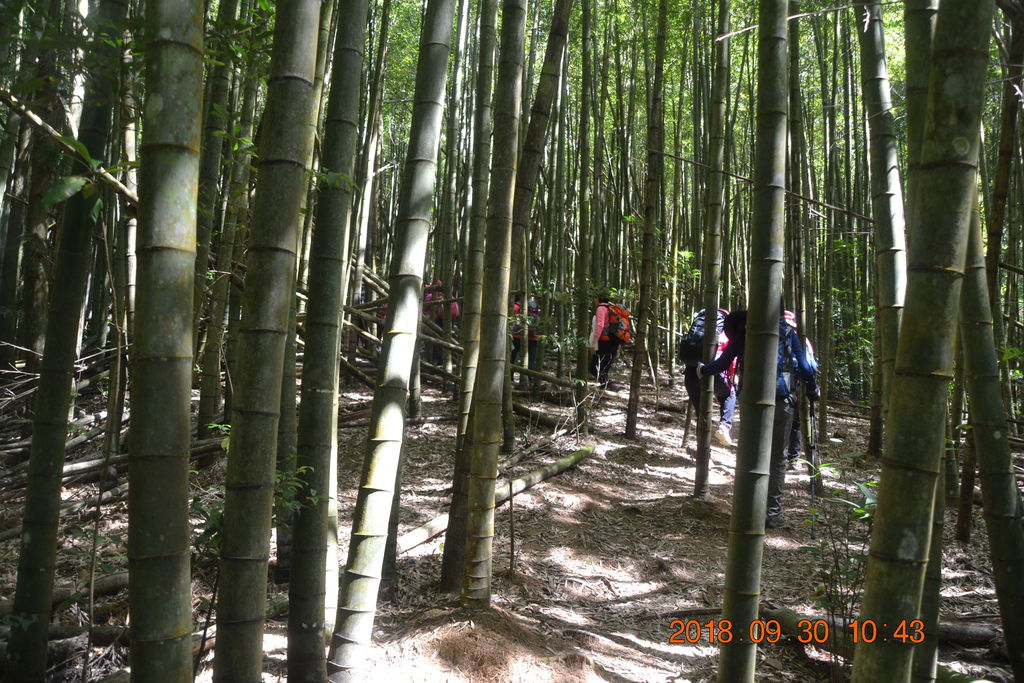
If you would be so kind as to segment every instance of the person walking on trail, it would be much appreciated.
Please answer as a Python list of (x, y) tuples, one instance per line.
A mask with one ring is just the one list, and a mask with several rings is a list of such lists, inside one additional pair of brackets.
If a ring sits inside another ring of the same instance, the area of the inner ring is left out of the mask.
[[(443, 284), (441, 280), (437, 280), (429, 292), (425, 295), (424, 300), (423, 312), (425, 317), (429, 317), (437, 325), (443, 327), (446, 311), (443, 303), (435, 303), (443, 301), (446, 298), (443, 289)], [(458, 303), (454, 299), (449, 302), (448, 310), (450, 318), (453, 324), (457, 323), (460, 315), (460, 309)]]
[[(803, 436), (800, 416), (798, 411), (793, 420), (792, 427), (786, 449), (787, 461), (787, 470), (793, 470), (797, 459), (801, 457), (803, 448)], [(818, 361), (809, 337), (803, 336), (802, 340), (807, 361), (816, 372), (818, 368)], [(791, 311), (784, 311), (784, 317), (788, 326), (796, 333), (797, 327), (796, 317)]]
[[(782, 500), (787, 464), (786, 451), (797, 406), (797, 380), (803, 382), (808, 398), (813, 401), (819, 398), (815, 367), (809, 362), (799, 337), (794, 329), (789, 326), (783, 313), (779, 319), (779, 337), (777, 358), (776, 401), (772, 434), (765, 528), (778, 528), (784, 525)], [(732, 312), (725, 322), (725, 328), (729, 341), (721, 355), (710, 363), (697, 365), (698, 377), (724, 371), (735, 358), (739, 360), (741, 377), (740, 390), (742, 390), (742, 372), (746, 311)]]
[(601, 387), (610, 391), (617, 391), (621, 388), (619, 384), (608, 379), (611, 366), (617, 354), (620, 343), (619, 339), (614, 335), (609, 333), (610, 312), (611, 306), (607, 294), (600, 293), (595, 298), (595, 310), (592, 320), (592, 327), (589, 344), (591, 355), (589, 369), (591, 376), (595, 377)]
[[(460, 311), (458, 303), (453, 299), (447, 307), (442, 303), (437, 303), (446, 299), (442, 281), (438, 279), (424, 297), (423, 316), (431, 320), (443, 330), (446, 311), (449, 316), (453, 326), (458, 322)], [(428, 357), (429, 361), (435, 364), (440, 364), (443, 357), (443, 348), (435, 344), (429, 344), (429, 350)]]
[[(538, 327), (540, 315), (540, 310), (535, 299), (530, 297), (527, 308), (527, 335), (528, 369), (537, 370)], [(522, 349), (523, 324), (518, 317), (522, 315), (522, 307), (520, 296), (516, 294), (513, 306), (513, 314), (517, 319), (512, 328), (512, 344), (510, 358), (514, 365)]]
[[(734, 360), (725, 371), (714, 374), (714, 395), (720, 407), (720, 417), (718, 426), (713, 436), (716, 442), (724, 446), (730, 446), (734, 443), (731, 437), (731, 429), (736, 403), (735, 379), (736, 361)], [(697, 366), (700, 361), (700, 351), (695, 356), (691, 355), (681, 358), (685, 364), (684, 383), (689, 399), (699, 416), (701, 408), (701, 380), (697, 374)], [(681, 351), (688, 341), (697, 342), (702, 350), (705, 330), (705, 309), (701, 309), (692, 319), (690, 329), (681, 347)], [(721, 356), (728, 342), (723, 333), (725, 319), (729, 312), (724, 309), (718, 309), (717, 322), (717, 342), (715, 358)]]

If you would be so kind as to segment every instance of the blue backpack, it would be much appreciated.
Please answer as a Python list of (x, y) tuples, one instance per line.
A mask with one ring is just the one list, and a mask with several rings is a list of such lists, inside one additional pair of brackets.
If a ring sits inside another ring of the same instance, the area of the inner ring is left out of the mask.
[(779, 339), (777, 357), (777, 371), (776, 398), (786, 398), (796, 390), (798, 363), (793, 343), (796, 338), (795, 333), (785, 322), (780, 322)]

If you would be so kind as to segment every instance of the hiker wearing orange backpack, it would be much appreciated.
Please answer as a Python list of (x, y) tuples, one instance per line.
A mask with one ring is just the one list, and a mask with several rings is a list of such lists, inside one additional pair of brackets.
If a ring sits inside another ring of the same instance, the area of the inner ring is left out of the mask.
[(592, 354), (589, 367), (591, 376), (595, 377), (602, 388), (617, 392), (622, 387), (617, 383), (608, 381), (608, 377), (611, 366), (617, 354), (619, 346), (632, 340), (632, 328), (629, 311), (618, 304), (611, 304), (607, 295), (602, 293), (595, 296), (595, 311), (592, 320), (592, 327), (589, 346)]

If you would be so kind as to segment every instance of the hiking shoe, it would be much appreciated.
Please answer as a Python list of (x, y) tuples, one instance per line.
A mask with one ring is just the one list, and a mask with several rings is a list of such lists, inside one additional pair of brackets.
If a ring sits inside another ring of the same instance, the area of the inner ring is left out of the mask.
[(782, 515), (778, 514), (779, 515), (770, 516), (766, 517), (765, 526), (766, 529), (772, 529), (779, 528), (784, 526), (784, 521)]
[(730, 434), (730, 427), (721, 424), (714, 434), (714, 440), (720, 445), (728, 447), (735, 445)]

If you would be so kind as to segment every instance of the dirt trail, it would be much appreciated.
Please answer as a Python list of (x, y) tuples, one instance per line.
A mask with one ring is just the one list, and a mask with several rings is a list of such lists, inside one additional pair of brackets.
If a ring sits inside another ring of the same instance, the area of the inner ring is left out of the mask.
[[(682, 387), (662, 390), (660, 413), (653, 414), (653, 402), (642, 401), (639, 439), (624, 439), (625, 399), (606, 395), (592, 412), (593, 433), (584, 442), (568, 436), (531, 454), (502, 477), (515, 477), (591, 442), (596, 452), (577, 467), (515, 497), (498, 508), (496, 528), (492, 610), (474, 615), (459, 608), (454, 597), (437, 593), (443, 535), (399, 557), (399, 582), (392, 600), (380, 604), (365, 681), (714, 681), (719, 648), (703, 638), (691, 643), (669, 643), (676, 618), (716, 621), (722, 601), (735, 449), (713, 447), (709, 501), (693, 500), (693, 428), (683, 449), (683, 414), (664, 407), (685, 405)], [(806, 548), (826, 548), (805, 523), (809, 503), (807, 474), (791, 471), (784, 500), (789, 526), (766, 533), (761, 589), (766, 602), (806, 613), (823, 613), (813, 597), (821, 592), (820, 561)], [(455, 422), (443, 419), (409, 427), (400, 534), (447, 512)], [(948, 512), (942, 620), (996, 625), (996, 608), (979, 509), (973, 542), (964, 548), (951, 540), (952, 514)], [(834, 423), (831, 442), (822, 446), (824, 461), (842, 463), (825, 475), (830, 493), (856, 498), (856, 483), (876, 479), (875, 463), (841, 456), (862, 451), (867, 421), (843, 419)], [(759, 649), (758, 678), (770, 681), (829, 680), (828, 654), (809, 646), (776, 644)], [(340, 542), (346, 547), (365, 440), (365, 427), (339, 429)], [(265, 643), (265, 681), (286, 680), (287, 586), (272, 587)], [(62, 520), (64, 545), (58, 584), (82, 577), (86, 566), (85, 537), (68, 531), (87, 528), (87, 514)], [(982, 649), (943, 649), (941, 662), (996, 680), (1012, 680), (997, 656)], [(113, 572), (124, 555), (115, 540), (123, 535), (127, 517), (123, 503), (104, 512), (101, 554)], [(456, 404), (428, 387), (424, 396), (424, 415), (453, 417)], [(198, 475), (195, 492), (215, 496), (223, 477), (224, 461)], [(125, 596), (121, 593), (99, 603), (110, 625), (124, 624)], [(17, 539), (0, 545), (7, 558), (1, 583), (13, 591)], [(339, 399), (344, 412), (368, 407), (371, 396), (365, 391), (348, 389)], [(212, 565), (197, 569), (196, 598), (211, 598)], [(520, 418), (521, 444), (534, 445), (551, 430), (533, 429)], [(21, 509), (9, 500), (0, 511), (4, 527), (16, 523)], [(125, 648), (119, 645), (107, 651), (109, 671), (124, 665)], [(572, 407), (533, 403), (532, 407), (568, 417)], [(197, 680), (210, 681), (212, 654), (206, 657)], [(93, 495), (92, 487), (66, 490), (68, 499)], [(513, 538), (515, 563), (510, 573)]]
[[(639, 439), (622, 439), (626, 401), (605, 396), (593, 414), (595, 454), (578, 467), (514, 498), (511, 514), (507, 504), (500, 506), (496, 522), (493, 611), (485, 616), (468, 614), (436, 590), (443, 536), (400, 558), (401, 583), (395, 601), (381, 606), (376, 627), (376, 642), (366, 680), (464, 680), (481, 681), (558, 680), (672, 681), (714, 680), (718, 649), (705, 639), (691, 644), (671, 644), (673, 613), (688, 609), (702, 622), (717, 618), (714, 610), (721, 607), (735, 448), (713, 448), (710, 501), (693, 499), (693, 429), (688, 450), (681, 447), (684, 416), (676, 411), (652, 414), (646, 405)], [(790, 526), (767, 533), (762, 586), (765, 600), (806, 612), (819, 610), (810, 599), (818, 582), (809, 553), (799, 548), (811, 542), (809, 530), (801, 521), (808, 502), (806, 473), (790, 472), (785, 493)], [(454, 425), (441, 423), (410, 430), (403, 533), (446, 510)], [(761, 648), (759, 670), (766, 680), (826, 680), (829, 674), (823, 653), (797, 645), (775, 645)], [(447, 414), (454, 406), (441, 397), (429, 395), (425, 404), (425, 414)], [(513, 476), (553, 457), (540, 453), (516, 466)], [(510, 513), (514, 523), (515, 570), (510, 574)], [(564, 437), (557, 447), (561, 455), (582, 442)], [(661, 402), (682, 405), (682, 388)], [(357, 461), (362, 452), (357, 445), (348, 456)], [(537, 437), (528, 433), (520, 442), (532, 444)], [(346, 521), (350, 500), (345, 500), (341, 518)], [(546, 411), (568, 413), (569, 409), (546, 406)]]

